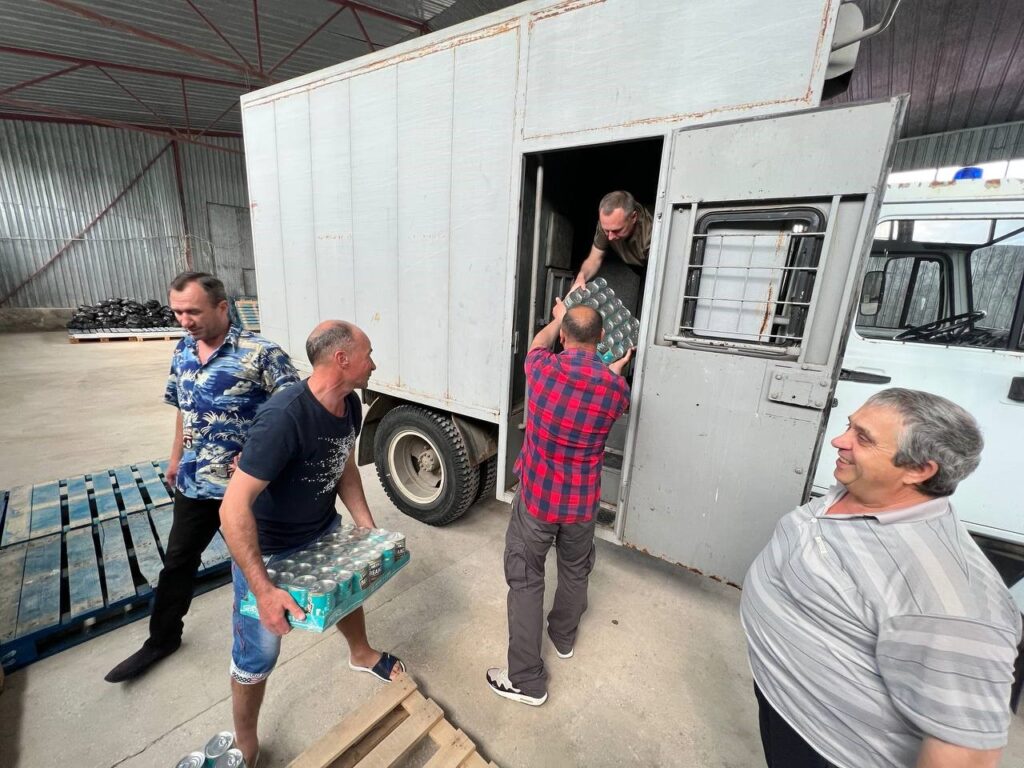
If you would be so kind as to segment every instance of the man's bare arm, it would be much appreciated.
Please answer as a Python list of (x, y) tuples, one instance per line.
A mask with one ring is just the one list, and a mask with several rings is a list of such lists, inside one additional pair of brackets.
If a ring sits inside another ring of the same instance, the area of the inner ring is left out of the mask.
[(173, 488), (175, 487), (180, 463), (183, 453), (183, 415), (180, 409), (177, 411), (175, 432), (172, 444), (172, 448), (165, 477), (169, 485)]
[(603, 263), (605, 251), (600, 249), (593, 245), (587, 257), (582, 264), (572, 287), (573, 289), (584, 285), (594, 277), (599, 271)]
[(931, 737), (925, 737), (916, 764), (916, 768), (994, 768), (998, 765), (1003, 749), (979, 750), (957, 746)]
[(353, 521), (358, 527), (374, 528), (376, 525), (367, 503), (359, 471), (353, 456), (349, 456), (337, 486), (338, 496), (352, 517)]
[(560, 298), (556, 297), (555, 304), (552, 310), (553, 319), (543, 328), (536, 334), (531, 344), (530, 349), (541, 347), (549, 349), (553, 347), (559, 336), (559, 331), (562, 319), (564, 317), (566, 310), (564, 305)]

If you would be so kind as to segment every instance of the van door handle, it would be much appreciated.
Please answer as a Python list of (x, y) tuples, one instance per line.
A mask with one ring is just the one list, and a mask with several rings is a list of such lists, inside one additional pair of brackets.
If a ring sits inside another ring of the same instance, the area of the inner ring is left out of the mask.
[(1014, 377), (1011, 381), (1011, 383), (1008, 394), (1008, 399), (1019, 402), (1024, 402), (1024, 377)]
[(863, 383), (883, 384), (891, 382), (891, 376), (882, 375), (853, 370), (842, 368), (839, 377), (840, 381), (849, 381)]

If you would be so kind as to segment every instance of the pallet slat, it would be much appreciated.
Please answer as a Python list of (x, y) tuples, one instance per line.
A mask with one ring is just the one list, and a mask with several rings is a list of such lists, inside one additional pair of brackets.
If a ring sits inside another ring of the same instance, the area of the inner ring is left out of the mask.
[(226, 561), (230, 560), (230, 553), (225, 543), (219, 530), (217, 531), (208, 546), (201, 555), (202, 566), (202, 570), (212, 568)]
[(173, 505), (166, 505), (168, 506), (159, 507), (151, 511), (150, 515), (157, 533), (158, 541), (164, 553), (166, 553), (173, 520)]
[(453, 740), (440, 748), (425, 765), (424, 768), (458, 768), (469, 756), (475, 752), (475, 746), (464, 732), (457, 730)]
[(31, 500), (32, 490), (31, 486), (20, 486), (10, 490), (2, 539), (0, 539), (0, 545), (5, 547), (17, 543), (27, 541), (29, 537), (31, 517)]
[(172, 499), (168, 493), (156, 466), (152, 463), (141, 463), (136, 466), (137, 471), (152, 502), (153, 506), (159, 506), (172, 503)]
[(29, 542), (25, 558), (24, 579), (22, 583), (21, 598), (18, 614), (18, 623), (16, 636), (22, 636), (42, 627), (59, 623), (60, 615), (61, 541), (61, 536), (57, 534)]
[(135, 557), (140, 571), (151, 587), (155, 587), (160, 572), (162, 568), (162, 563), (146, 512), (131, 513), (127, 517), (128, 524), (132, 539)]
[(67, 555), (70, 609), (63, 623), (67, 623), (81, 615), (104, 606), (92, 527), (70, 529), (65, 536), (65, 543)]
[(137, 481), (131, 468), (127, 466), (117, 468), (113, 471), (117, 480), (119, 492), (124, 503), (124, 508), (126, 513), (130, 513), (144, 510), (146, 506), (139, 491)]
[(60, 486), (59, 482), (34, 485), (32, 493), (32, 506), (30, 534), (30, 538), (37, 538), (49, 535), (60, 531), (62, 527), (60, 492)]
[(23, 579), (25, 558), (28, 544), (22, 543), (0, 549), (0, 642), (5, 642), (14, 638), (17, 627), (17, 620), (21, 597), (21, 588)]
[(418, 696), (416, 701), (402, 703), (409, 713), (409, 717), (396, 728), (365, 758), (358, 763), (359, 768), (390, 768), (411, 752), (428, 733), (434, 725), (444, 717), (444, 713), (436, 703)]
[(136, 596), (136, 592), (122, 533), (120, 518), (103, 521), (99, 527), (108, 605)]
[(94, 499), (97, 509), (97, 520), (102, 521), (118, 516), (120, 512), (116, 497), (113, 490), (112, 481), (108, 471), (103, 471), (91, 474), (91, 480), (94, 492)]
[(67, 493), (69, 518), (68, 523), (70, 528), (74, 528), (91, 523), (91, 510), (88, 495), (88, 490), (85, 476), (72, 478), (67, 481)]

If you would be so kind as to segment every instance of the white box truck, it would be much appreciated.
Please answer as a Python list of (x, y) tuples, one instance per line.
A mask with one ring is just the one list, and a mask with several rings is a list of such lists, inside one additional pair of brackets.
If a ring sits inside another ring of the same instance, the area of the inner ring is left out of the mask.
[(384, 487), (401, 510), (431, 524), (451, 521), (483, 494), (510, 499), (526, 395), (522, 367), (527, 347), (591, 246), (598, 200), (609, 190), (628, 189), (654, 213), (654, 229), (647, 267), (634, 271), (608, 257), (601, 273), (642, 321), (632, 383), (632, 406), (609, 442), (602, 492), (601, 535), (736, 583), (782, 516), (809, 493), (884, 182), (903, 105), (901, 100), (818, 110), (841, 1), (580, 0), (572, 2), (530, 2), (244, 96), (242, 112), (263, 331), (301, 361), (305, 338), (316, 323), (331, 316), (354, 321), (370, 335), (378, 367), (365, 394), (369, 405), (358, 451), (359, 463), (375, 462)]

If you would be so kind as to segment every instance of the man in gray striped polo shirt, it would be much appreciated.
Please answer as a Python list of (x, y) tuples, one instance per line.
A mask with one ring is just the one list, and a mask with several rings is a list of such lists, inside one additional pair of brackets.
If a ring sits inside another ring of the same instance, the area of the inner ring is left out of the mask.
[(982, 768), (996, 766), (1007, 739), (1013, 666), (1021, 631), (1021, 615), (1000, 578), (960, 522), (948, 500), (959, 482), (977, 467), (983, 442), (975, 420), (964, 409), (941, 397), (913, 390), (887, 389), (873, 396), (850, 417), (848, 430), (831, 442), (838, 451), (835, 476), (839, 483), (824, 496), (785, 515), (746, 576), (740, 609), (760, 711), (761, 738), (769, 768), (867, 768), (871, 767)]

